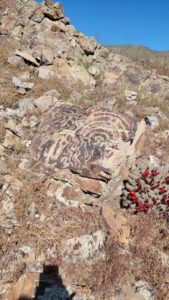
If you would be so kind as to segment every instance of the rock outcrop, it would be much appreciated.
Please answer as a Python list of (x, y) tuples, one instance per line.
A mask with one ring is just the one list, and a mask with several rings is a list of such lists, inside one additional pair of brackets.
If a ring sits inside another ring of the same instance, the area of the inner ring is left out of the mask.
[[(39, 127), (38, 133), (33, 140), (31, 147), (31, 167), (35, 172), (39, 170), (44, 175), (50, 172), (55, 172), (55, 169), (69, 169), (73, 172), (79, 174), (84, 177), (99, 179), (105, 181), (110, 178), (111, 174), (116, 170), (121, 162), (120, 160), (120, 156), (126, 157), (130, 154), (127, 148), (133, 142), (137, 128), (136, 122), (130, 117), (126, 115), (111, 112), (103, 108), (87, 108), (76, 107), (66, 103), (58, 103), (50, 109)], [(122, 148), (125, 147), (125, 152)]]
[[(61, 3), (48, 0), (38, 3), (32, 0), (0, 1), (0, 146), (0, 295), (2, 299), (17, 300), (22, 298), (43, 299), (53, 299), (96, 300), (108, 299), (113, 300), (127, 299), (158, 300), (168, 299), (168, 219), (162, 220), (152, 213), (130, 214), (129, 209), (122, 209), (122, 191), (128, 179), (130, 170), (134, 169), (140, 157), (146, 165), (152, 167), (154, 171), (169, 169), (169, 136), (168, 132), (169, 114), (167, 103), (169, 94), (169, 77), (157, 75), (155, 71), (148, 70), (124, 57), (113, 53), (111, 49), (99, 45), (93, 37), (87, 37), (73, 27), (65, 14)], [(169, 203), (165, 195), (166, 216)], [(140, 202), (134, 203), (130, 200), (131, 208)], [(148, 194), (142, 186), (141, 193)], [(164, 177), (168, 185), (168, 175)], [(131, 187), (130, 196), (134, 193)]]

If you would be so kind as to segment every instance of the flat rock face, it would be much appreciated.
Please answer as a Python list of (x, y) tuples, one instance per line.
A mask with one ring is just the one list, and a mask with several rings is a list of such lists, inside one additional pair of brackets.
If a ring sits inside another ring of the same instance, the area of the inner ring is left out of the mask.
[(63, 103), (58, 103), (50, 109), (43, 119), (39, 127), (39, 129), (33, 140), (30, 152), (31, 158), (31, 170), (35, 173), (50, 175), (50, 174), (55, 173), (56, 169), (70, 169), (73, 173), (77, 173), (84, 177), (88, 177), (98, 179), (105, 180), (109, 179), (114, 170), (119, 164), (117, 157), (120, 150), (120, 144), (124, 143), (128, 146), (134, 138), (137, 127), (135, 120), (128, 116), (123, 114), (114, 113), (104, 108), (84, 108), (78, 107), (62, 102)]
[(72, 238), (64, 242), (62, 246), (62, 259), (70, 263), (77, 263), (80, 261), (85, 261), (90, 260), (94, 258), (97, 260), (102, 259), (100, 260), (105, 259), (105, 254), (103, 249), (106, 238), (106, 234), (103, 231), (99, 230), (98, 231), (93, 233), (93, 235), (84, 235), (80, 237), (78, 237)]

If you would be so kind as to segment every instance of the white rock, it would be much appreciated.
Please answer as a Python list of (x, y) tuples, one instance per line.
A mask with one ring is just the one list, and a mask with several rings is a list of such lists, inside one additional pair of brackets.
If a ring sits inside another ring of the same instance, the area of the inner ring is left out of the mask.
[(37, 117), (35, 116), (31, 116), (30, 119), (29, 124), (30, 128), (33, 128), (39, 124), (39, 121)]
[(94, 76), (99, 75), (100, 71), (98, 66), (97, 65), (93, 65), (89, 67), (88, 70), (89, 73)]
[(151, 126), (152, 129), (154, 129), (158, 127), (159, 127), (159, 121), (157, 117), (155, 116), (147, 116), (145, 119), (146, 123)]
[(35, 83), (23, 82), (22, 81), (20, 77), (12, 77), (12, 82), (15, 86), (15, 87), (27, 90), (31, 90), (33, 88), (34, 84)]
[(22, 88), (19, 88), (17, 92), (21, 95), (25, 95), (26, 94), (26, 90)]
[(138, 99), (137, 98), (137, 92), (130, 90), (125, 90), (125, 96), (127, 101), (133, 102), (133, 105), (135, 102), (135, 105)]
[(27, 113), (32, 112), (35, 110), (35, 107), (33, 103), (33, 99), (31, 98), (27, 98), (20, 100), (18, 104), (18, 108), (16, 112), (16, 113), (18, 117), (22, 117), (26, 115)]
[(167, 130), (160, 132), (159, 136), (160, 135), (167, 139), (168, 137), (169, 139), (169, 130)]
[(18, 167), (20, 168), (18, 169), (25, 170), (26, 170), (29, 164), (29, 161), (26, 159), (22, 159), (21, 162), (20, 162)]
[(8, 63), (15, 66), (22, 65), (24, 64), (24, 61), (22, 57), (16, 56), (12, 56), (14, 57), (9, 57), (7, 61), (8, 61)]
[(33, 250), (28, 246), (21, 246), (23, 247), (19, 248), (19, 251), (25, 254), (27, 254), (31, 252)]
[(72, 39), (70, 44), (72, 48), (75, 48), (76, 46), (76, 41), (74, 37), (73, 39)]
[(26, 142), (25, 140), (25, 144), (27, 148), (31, 145), (31, 140), (27, 140)]
[(79, 261), (87, 261), (91, 259), (96, 259), (100, 260), (105, 258), (104, 244), (106, 237), (106, 236), (105, 232), (99, 230), (90, 235), (84, 235), (79, 237), (75, 237), (67, 240), (63, 243), (62, 248), (62, 252), (63, 260), (73, 263), (77, 263)]
[(152, 155), (149, 156), (150, 162), (150, 166), (159, 167), (160, 165), (160, 160), (156, 157)]

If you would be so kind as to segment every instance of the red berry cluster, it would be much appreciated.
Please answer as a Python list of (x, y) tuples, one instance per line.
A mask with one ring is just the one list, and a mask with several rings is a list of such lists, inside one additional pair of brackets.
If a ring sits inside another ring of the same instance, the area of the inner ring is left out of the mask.
[[(153, 170), (149, 170), (151, 169), (147, 168), (142, 172), (140, 173), (140, 177), (136, 179), (136, 185), (133, 189), (129, 191), (126, 198), (132, 202), (130, 203), (135, 205), (134, 212), (138, 213), (142, 212), (147, 213), (156, 205), (161, 205), (161, 204), (166, 206), (165, 215), (169, 214), (169, 188), (165, 186), (169, 184), (169, 176), (167, 177), (163, 180), (155, 180), (159, 174), (159, 171), (155, 169)], [(154, 197), (149, 197), (149, 192), (151, 192), (154, 191)], [(143, 193), (145, 195), (144, 200), (142, 197)]]

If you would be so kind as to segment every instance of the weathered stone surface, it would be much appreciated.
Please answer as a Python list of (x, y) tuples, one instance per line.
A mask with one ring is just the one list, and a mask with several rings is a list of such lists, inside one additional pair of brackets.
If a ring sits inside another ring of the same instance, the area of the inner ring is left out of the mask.
[(8, 58), (8, 63), (15, 66), (22, 65), (24, 64), (24, 59), (23, 61), (22, 57), (17, 56), (13, 56)]
[(56, 77), (56, 72), (53, 66), (41, 66), (38, 70), (38, 77), (41, 79), (48, 79)]
[(23, 81), (18, 77), (12, 77), (12, 82), (15, 86), (15, 87), (27, 90), (31, 90), (34, 86), (34, 83), (25, 82), (21, 82)]
[(82, 48), (87, 54), (94, 54), (95, 51), (97, 47), (97, 42), (93, 39), (95, 38), (90, 37), (92, 38), (88, 38), (84, 36), (85, 37), (80, 37), (79, 40), (79, 44)]
[(75, 80), (80, 82), (84, 84), (84, 86), (94, 86), (96, 82), (95, 81), (88, 73), (86, 69), (82, 66), (79, 66), (75, 65), (70, 69), (70, 73), (71, 75)]
[(64, 11), (62, 6), (61, 3), (58, 2), (54, 4), (52, 2), (52, 5), (48, 5), (44, 6), (43, 11), (44, 15), (48, 17), (49, 19), (54, 20), (54, 21), (59, 20), (59, 19), (64, 17)]
[(32, 14), (31, 18), (34, 22), (41, 23), (44, 17), (44, 15), (42, 11), (37, 9), (33, 12), (33, 16)]
[[(111, 175), (121, 162), (127, 153), (134, 151), (134, 145), (128, 146), (128, 150), (121, 152), (118, 146), (122, 148), (121, 143), (130, 141), (130, 139), (133, 139), (136, 131), (136, 123), (126, 115), (116, 114), (102, 108), (89, 108), (89, 109), (77, 107), (67, 104), (58, 103), (55, 107), (50, 110), (41, 124), (39, 128), (39, 132), (32, 143), (31, 150), (31, 169), (38, 172), (49, 168), (51, 173), (56, 168), (63, 169), (68, 168), (75, 172), (88, 177), (104, 180), (110, 179)], [(46, 139), (46, 132), (50, 132), (48, 143)], [(42, 158), (40, 153), (43, 153)]]
[(125, 94), (126, 100), (133, 103), (134, 104), (136, 104), (138, 100), (137, 96), (138, 98), (137, 92), (129, 90), (125, 90)]
[[(89, 178), (82, 177), (77, 174), (71, 174), (73, 173), (69, 170), (63, 170), (55, 169), (53, 176), (52, 182), (51, 182), (47, 180), (47, 187), (49, 183), (48, 191), (53, 193), (54, 192), (56, 199), (63, 203), (67, 205), (74, 205), (79, 206), (79, 204), (98, 205), (98, 203), (97, 198), (101, 196), (104, 192), (106, 188), (106, 183), (96, 180)], [(92, 196), (94, 197), (89, 197)]]
[(98, 65), (93, 65), (91, 66), (90, 66), (88, 70), (90, 74), (91, 74), (95, 76), (100, 74), (100, 69)]
[(157, 117), (155, 116), (147, 116), (145, 119), (147, 124), (151, 126), (152, 129), (154, 129), (158, 127), (159, 127), (159, 121)]
[(55, 179), (47, 181), (47, 185), (49, 184), (47, 195), (50, 197), (55, 197), (56, 201), (61, 204), (65, 206), (70, 207), (76, 208), (79, 207), (83, 208), (84, 206), (84, 204), (88, 204), (92, 203), (92, 201), (88, 196), (84, 194), (72, 179), (69, 181), (72, 183), (66, 182), (66, 179), (63, 180), (65, 180), (65, 184), (61, 181), (56, 182), (56, 178), (59, 178), (59, 180), (61, 176), (54, 176)]
[(114, 235), (115, 239), (116, 239), (122, 244), (128, 245), (129, 243), (130, 232), (130, 228), (128, 224), (127, 218), (119, 212), (114, 210), (112, 207), (111, 203), (104, 203), (102, 208), (102, 212), (104, 220), (105, 221), (107, 226), (108, 226), (108, 230), (110, 230), (111, 234)]
[(62, 259), (70, 263), (76, 264), (76, 263), (85, 261), (90, 260), (96, 260), (105, 259), (104, 244), (106, 238), (106, 234), (102, 231), (100, 230), (90, 235), (85, 235), (78, 237), (72, 238), (64, 242), (63, 243), (61, 247), (62, 247)]
[(14, 134), (10, 131), (7, 130), (6, 133), (4, 140), (3, 145), (5, 148), (11, 149), (15, 148), (15, 147), (19, 142), (20, 144), (20, 138), (19, 138)]
[(75, 179), (75, 182), (78, 184), (82, 191), (86, 192), (87, 193), (92, 193), (99, 196), (104, 192), (104, 190), (106, 187), (103, 182), (100, 182), (100, 181), (88, 178), (84, 178), (84, 177), (77, 176)]
[(44, 95), (36, 99), (34, 99), (34, 103), (37, 108), (42, 112), (44, 112), (48, 110), (50, 106), (56, 102), (57, 100), (57, 98), (52, 96), (50, 96)]
[(125, 285), (122, 290), (122, 292), (118, 295), (112, 298), (112, 300), (123, 300), (121, 299), (130, 300), (153, 300), (154, 298), (151, 292), (151, 289), (147, 283), (143, 281), (140, 281), (136, 282), (131, 285)]
[(54, 60), (53, 53), (53, 52), (51, 48), (45, 48), (47, 49), (43, 49), (42, 52), (41, 59), (41, 63), (47, 65), (52, 65), (53, 63), (53, 58)]
[(12, 300), (17, 300), (20, 298), (26, 298), (30, 299), (34, 297), (36, 290), (36, 289), (38, 286), (40, 277), (40, 273), (26, 273), (28, 274), (23, 274), (12, 288), (8, 291), (7, 295), (7, 299)]
[(35, 65), (35, 66), (39, 66), (39, 64), (36, 60), (30, 53), (17, 50), (16, 53), (16, 55), (21, 57), (25, 60)]
[(34, 112), (35, 108), (35, 107), (33, 103), (33, 99), (31, 98), (27, 98), (23, 99), (19, 101), (17, 106), (18, 106), (17, 110), (15, 110), (18, 117), (20, 117), (20, 118), (27, 114), (31, 112)]

